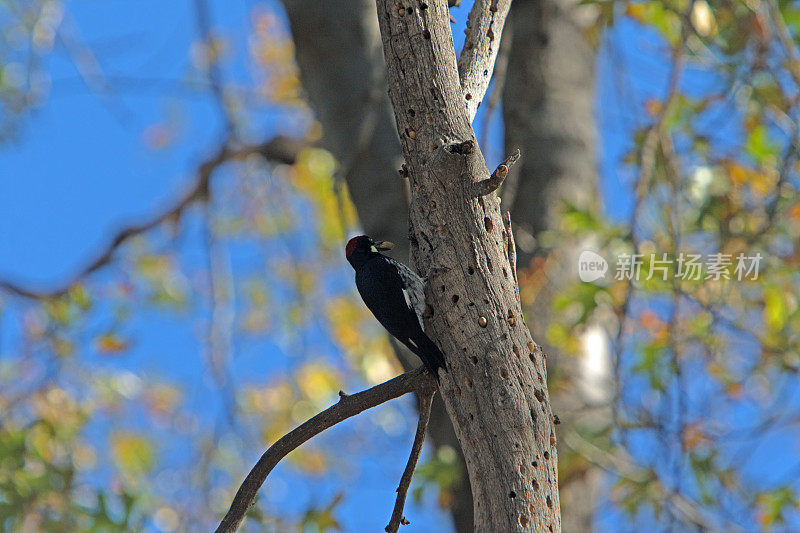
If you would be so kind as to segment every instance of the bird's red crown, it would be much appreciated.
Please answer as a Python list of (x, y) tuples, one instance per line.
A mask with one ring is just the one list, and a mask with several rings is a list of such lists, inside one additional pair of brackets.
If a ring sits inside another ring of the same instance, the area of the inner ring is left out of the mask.
[(350, 257), (357, 247), (359, 242), (363, 239), (368, 239), (368, 237), (364, 235), (362, 235), (351, 238), (346, 245), (346, 258)]

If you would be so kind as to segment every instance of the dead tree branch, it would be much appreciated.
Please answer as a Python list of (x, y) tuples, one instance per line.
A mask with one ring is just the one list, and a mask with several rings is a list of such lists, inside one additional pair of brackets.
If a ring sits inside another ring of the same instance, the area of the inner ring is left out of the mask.
[(435, 389), (432, 389), (429, 393), (421, 394), (419, 398), (419, 419), (415, 437), (407, 464), (398, 487), (396, 500), (391, 519), (385, 530), (388, 533), (397, 533), (398, 529), (401, 524), (406, 525), (409, 523), (403, 515), (403, 511), (406, 498), (414, 472), (422, 450), (429, 421), (431, 412), (431, 408)]
[(516, 151), (506, 158), (488, 178), (474, 184), (474, 197), (484, 196), (498, 189), (505, 179), (508, 174), (510, 168), (517, 162), (520, 157), (520, 150), (514, 150)]
[(18, 296), (31, 299), (43, 299), (60, 297), (66, 294), (73, 285), (110, 262), (117, 249), (131, 238), (151, 230), (165, 222), (179, 220), (187, 208), (200, 201), (206, 201), (209, 193), (209, 185), (212, 175), (217, 168), (229, 161), (240, 160), (252, 155), (260, 155), (265, 159), (276, 163), (293, 164), (299, 152), (310, 144), (305, 141), (279, 136), (264, 143), (235, 148), (224, 145), (210, 158), (199, 165), (194, 183), (188, 190), (168, 207), (160, 211), (143, 222), (125, 227), (116, 233), (105, 247), (98, 252), (92, 260), (68, 281), (53, 289), (36, 290), (8, 280), (0, 280), (0, 290)]
[(467, 30), (467, 35), (463, 49), (458, 60), (458, 68), (462, 89), (463, 96), (467, 109), (470, 123), (473, 120), (488, 88), (500, 45), (502, 30), (511, 4), (511, 0), (476, 0), (468, 17)]
[(319, 433), (341, 422), (366, 410), (411, 392), (416, 392), (425, 397), (431, 397), (437, 388), (436, 381), (424, 368), (420, 367), (367, 390), (352, 395), (340, 394), (339, 402), (305, 422), (275, 442), (262, 456), (250, 472), (238, 490), (229, 510), (217, 529), (216, 533), (230, 533), (237, 530), (248, 511), (255, 501), (257, 493), (269, 474), (282, 458)]
[(473, 196), (475, 184), (485, 181), (487, 192), (500, 184), (507, 167), (498, 169), (493, 179), (474, 136), (464, 85), (484, 90), (490, 73), (508, 5), (503, 2), (481, 2), (473, 14), (468, 44), (485, 46), (486, 54), (468, 49), (460, 73), (445, 0), (377, 0), (377, 9), (388, 76), (389, 93), (408, 170), (411, 199), (409, 214), (412, 259), (418, 272), (430, 272), (429, 280), (436, 290), (426, 290), (426, 302), (431, 311), (425, 319), (425, 331), (447, 355), (448, 373), (443, 377), (440, 390), (464, 454), (474, 500), (475, 531), (550, 531), (557, 533), (561, 530), (555, 426), (546, 385), (545, 363), (525, 324), (507, 252), (501, 244), (503, 223), (497, 195)]

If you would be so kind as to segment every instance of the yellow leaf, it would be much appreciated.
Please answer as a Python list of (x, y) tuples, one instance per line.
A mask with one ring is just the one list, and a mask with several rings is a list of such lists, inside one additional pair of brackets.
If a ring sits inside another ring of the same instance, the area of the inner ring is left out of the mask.
[(122, 471), (132, 474), (143, 474), (148, 472), (153, 468), (155, 460), (155, 455), (153, 447), (150, 441), (143, 436), (128, 432), (118, 432), (111, 436), (111, 452), (116, 465)]
[(112, 354), (121, 352), (128, 348), (128, 342), (113, 333), (108, 333), (99, 337), (96, 341), (97, 351), (102, 354)]

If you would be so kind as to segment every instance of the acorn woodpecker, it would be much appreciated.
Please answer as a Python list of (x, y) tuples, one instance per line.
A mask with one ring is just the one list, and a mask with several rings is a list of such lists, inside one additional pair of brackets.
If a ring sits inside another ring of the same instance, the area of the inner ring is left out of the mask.
[(384, 241), (373, 241), (370, 237), (363, 235), (350, 239), (346, 246), (346, 258), (355, 270), (355, 280), (357, 288), (364, 302), (384, 328), (419, 357), (434, 377), (439, 381), (438, 369), (446, 370), (443, 353), (423, 331), (422, 315), (425, 305), (423, 280), (408, 267), (378, 252), (391, 249), (394, 244)]

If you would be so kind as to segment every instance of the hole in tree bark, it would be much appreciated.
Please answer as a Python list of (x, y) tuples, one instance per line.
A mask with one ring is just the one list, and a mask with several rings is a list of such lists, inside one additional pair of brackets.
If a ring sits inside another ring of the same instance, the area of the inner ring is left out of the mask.
[(552, 501), (550, 496), (548, 494), (546, 497), (546, 503), (548, 507), (548, 508), (552, 509)]
[(468, 273), (469, 275), (473, 275), (474, 273), (474, 269), (471, 265), (469, 268), (468, 266)]
[(547, 451), (546, 450), (543, 454), (545, 460), (549, 460), (549, 452)]
[(459, 301), (459, 295), (455, 294), (452, 297), (452, 303), (455, 304)]
[(425, 30), (423, 33), (423, 35), (424, 39), (429, 40), (431, 39), (431, 34), (429, 30)]
[(491, 232), (493, 229), (493, 224), (490, 218), (488, 217), (484, 217), (484, 226), (487, 232)]
[(538, 491), (539, 489), (539, 485), (537, 480), (535, 479), (532, 480), (532, 485), (533, 489)]
[(509, 498), (516, 498), (516, 494), (515, 491), (511, 490), (509, 493)]

